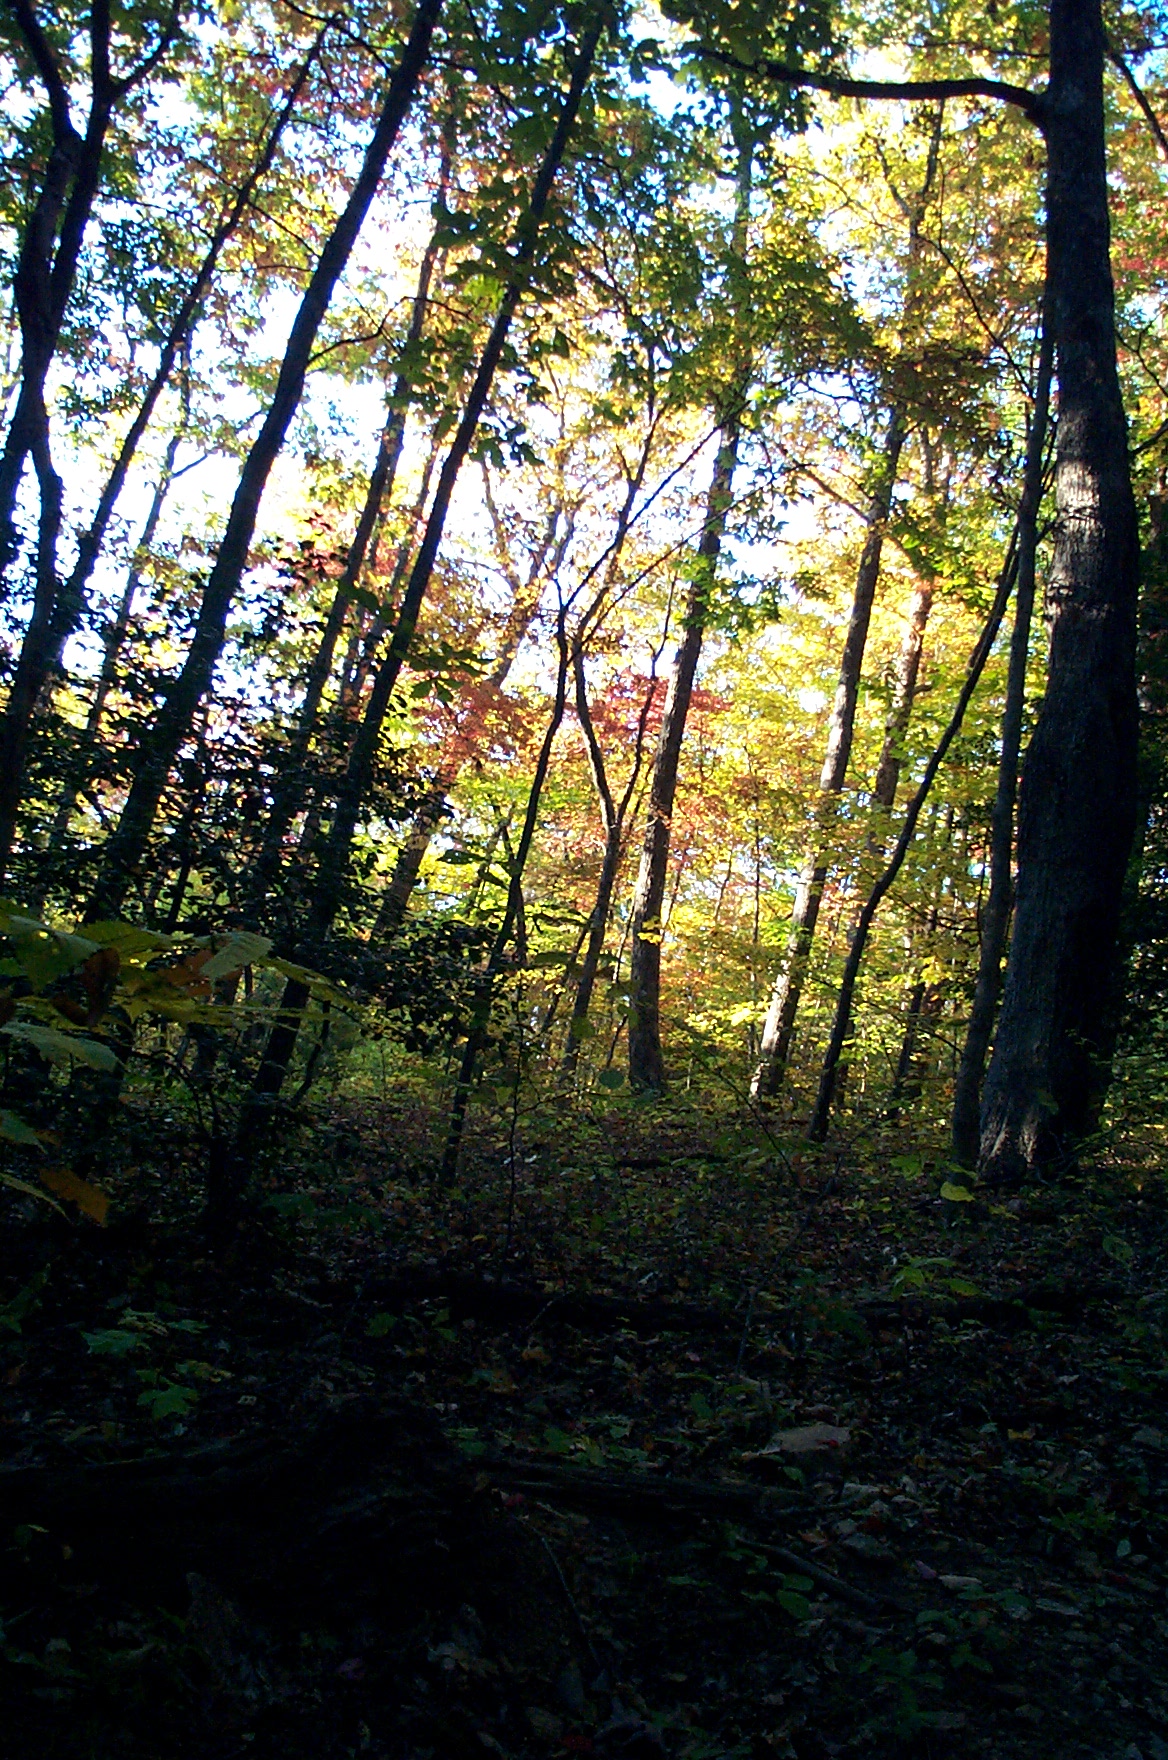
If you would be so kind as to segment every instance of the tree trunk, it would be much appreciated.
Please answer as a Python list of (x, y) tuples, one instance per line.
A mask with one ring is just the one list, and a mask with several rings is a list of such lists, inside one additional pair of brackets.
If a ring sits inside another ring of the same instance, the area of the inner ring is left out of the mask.
[(370, 787), (378, 741), (392, 693), (410, 648), (438, 553), (456, 481), (475, 437), (513, 319), (525, 290), (555, 178), (563, 159), (609, 14), (606, 4), (600, 8), (581, 44), (555, 132), (534, 183), (528, 209), (518, 229), (511, 256), (512, 267), (461, 418), (440, 472), (431, 510), (400, 606), (389, 647), (378, 668), (362, 720), (353, 741), (317, 879), (308, 931), (309, 942), (316, 944), (329, 932), (339, 907), (360, 806)]
[(1019, 513), (1019, 564), (996, 790), (991, 823), (989, 890), (983, 915), (978, 969), (969, 1022), (955, 1084), (951, 1136), (953, 1156), (962, 1167), (977, 1165), (981, 1084), (1000, 990), (1002, 958), (1006, 945), (1013, 894), (1014, 817), (1035, 584), (1036, 557), (1053, 354), (1050, 325), (1044, 320)]
[(718, 443), (697, 552), (695, 573), (686, 604), (683, 636), (674, 656), (650, 782), (645, 833), (632, 910), (628, 1039), (630, 1087), (649, 1092), (662, 1092), (665, 1082), (660, 1019), (661, 938), (674, 805), (682, 744), (732, 492), (742, 426), (742, 408), (751, 371), (750, 337), (740, 328), (749, 318), (747, 259), (756, 138), (739, 104), (731, 114), (736, 148), (734, 221), (731, 243), (730, 281), (736, 329), (732, 342), (735, 357), (718, 426)]
[(895, 670), (892, 699), (886, 724), (884, 741), (871, 796), (872, 804), (882, 816), (888, 815), (894, 805), (903, 756), (903, 748), (915, 697), (926, 628), (933, 604), (935, 588), (930, 579), (918, 583), (914, 591)]
[(969, 660), (966, 677), (949, 721), (926, 766), (922, 780), (907, 807), (902, 828), (887, 865), (872, 888), (857, 921), (838, 991), (830, 1037), (823, 1063), (815, 1105), (807, 1128), (810, 1141), (823, 1141), (827, 1133), (840, 1062), (850, 1027), (854, 991), (868, 936), (880, 904), (894, 882), (912, 842), (919, 816), (944, 758), (963, 721), (965, 713), (993, 646), (1016, 574), (1017, 555), (1015, 531), (986, 624)]
[(527, 859), (537, 824), (543, 789), (548, 772), (554, 743), (563, 718), (566, 701), (569, 654), (565, 631), (565, 609), (562, 602), (556, 629), (558, 664), (553, 708), (537, 760), (519, 840), (509, 864), (510, 877), (503, 917), (475, 991), (465, 1046), (460, 1064), (441, 1167), (441, 1182), (449, 1185), (456, 1176), (469, 1100), (488, 1031), (496, 986), (512, 935), (521, 919), (523, 906), (522, 882)]
[(789, 1052), (829, 866), (829, 836), (850, 760), (861, 670), (881, 562), (882, 551), (905, 434), (903, 413), (894, 406), (889, 416), (879, 474), (867, 517), (868, 530), (860, 561), (820, 780), (820, 796), (814, 815), (811, 848), (805, 860), (796, 895), (785, 961), (774, 986), (763, 1031), (760, 1057), (750, 1090), (756, 1099), (768, 1101), (778, 1094)]
[[(460, 421), (442, 467), (433, 503), (399, 611), (390, 645), (377, 673), (369, 701), (352, 746), (329, 835), (317, 873), (305, 940), (309, 957), (315, 957), (339, 910), (358, 813), (371, 781), (377, 743), (393, 689), (408, 652), (436, 560), (455, 484), (475, 436), (513, 319), (528, 280), (555, 177), (561, 165), (609, 15), (608, 5), (602, 5), (583, 39), (555, 131), (533, 185), (529, 205), (515, 237), (511, 270)], [(294, 1049), (301, 1012), (309, 996), (304, 984), (291, 980), (280, 1005), (280, 1019), (270, 1034), (260, 1069), (241, 1119), (226, 1178), (239, 1191), (258, 1133), (280, 1088)]]
[(135, 600), (141, 584), (141, 560), (151, 547), (174, 476), (177, 453), (184, 431), (181, 427), (170, 436), (146, 520), (133, 556), (116, 614), (105, 635), (102, 662), (76, 756), (76, 767), (70, 780), (66, 781), (49, 833), (48, 848), (50, 855), (65, 837), (79, 792), (85, 787), (97, 747), (107, 699), (115, 681), (121, 649), (128, 633)]
[(1098, 0), (1051, 0), (1050, 80), (1044, 102), (1048, 147), (1048, 286), (1059, 384), (1055, 546), (1048, 596), (1050, 651), (1046, 693), (1023, 768), (1019, 807), (1017, 903), (1001, 1013), (985, 1090), (979, 1164), (984, 1177), (1009, 1184), (1064, 1162), (1098, 1117), (1115, 1036), (1112, 1013), (1120, 903), (1136, 817), (1137, 706), (1135, 668), (1139, 549), (1124, 416), (1116, 362), (1103, 104), (1104, 37)]
[[(280, 867), (286, 833), (305, 799), (307, 760), (343, 624), (364, 567), (375, 526), (393, 490), (404, 441), (411, 380), (403, 373), (396, 375), (390, 397), (390, 412), (381, 434), (362, 509), (317, 647), (310, 665), (292, 739), (284, 752), (259, 855), (251, 879), (253, 895), (260, 907)], [(433, 273), (439, 254), (437, 233), (433, 234), (422, 257), (406, 344), (415, 345), (422, 335)], [(437, 199), (445, 201), (449, 167), (449, 153), (443, 155)]]
[(222, 647), (229, 613), (245, 569), (263, 492), (300, 399), (316, 336), (369, 208), (425, 66), (442, 0), (419, 0), (410, 33), (388, 87), (376, 127), (351, 194), (324, 247), (294, 320), (271, 406), (241, 473), (223, 539), (204, 591), (195, 631), (184, 665), (167, 690), (152, 727), (139, 752), (135, 776), (117, 828), (107, 844), (88, 917), (117, 915), (138, 874), (171, 768), (211, 681)]
[(709, 599), (731, 500), (741, 428), (741, 415), (736, 408), (719, 429), (719, 443), (707, 499), (696, 574), (687, 601), (684, 633), (672, 664), (649, 791), (645, 836), (633, 905), (629, 1022), (629, 1082), (640, 1091), (660, 1092), (665, 1083), (660, 1024), (661, 937), (675, 794), (685, 727), (704, 635)]

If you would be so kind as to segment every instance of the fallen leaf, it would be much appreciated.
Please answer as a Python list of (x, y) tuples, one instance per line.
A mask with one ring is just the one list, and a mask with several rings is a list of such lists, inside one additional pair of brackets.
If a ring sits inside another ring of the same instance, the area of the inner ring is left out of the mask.
[(850, 1442), (851, 1433), (849, 1428), (823, 1423), (816, 1424), (777, 1432), (760, 1454), (767, 1455), (779, 1454), (799, 1457), (822, 1455), (846, 1448)]
[(40, 1176), (45, 1185), (58, 1196), (73, 1203), (100, 1226), (105, 1226), (110, 1200), (104, 1191), (73, 1174), (68, 1168), (42, 1170)]

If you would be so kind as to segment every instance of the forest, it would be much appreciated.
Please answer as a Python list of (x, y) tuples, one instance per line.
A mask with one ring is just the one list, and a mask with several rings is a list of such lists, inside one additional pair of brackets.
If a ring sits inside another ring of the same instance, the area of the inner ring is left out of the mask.
[(382, 0), (3, 0), (0, 14), (0, 1625), (1, 1757), (717, 1760), (1168, 1759), (1168, 328), (1168, 10), (1153, 0)]

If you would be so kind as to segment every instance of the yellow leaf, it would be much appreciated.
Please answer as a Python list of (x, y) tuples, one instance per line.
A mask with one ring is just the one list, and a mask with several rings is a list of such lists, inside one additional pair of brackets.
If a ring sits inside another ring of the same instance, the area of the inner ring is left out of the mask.
[(109, 1206), (109, 1198), (101, 1189), (78, 1177), (69, 1168), (42, 1170), (40, 1177), (47, 1186), (60, 1197), (72, 1202), (100, 1226), (104, 1226)]

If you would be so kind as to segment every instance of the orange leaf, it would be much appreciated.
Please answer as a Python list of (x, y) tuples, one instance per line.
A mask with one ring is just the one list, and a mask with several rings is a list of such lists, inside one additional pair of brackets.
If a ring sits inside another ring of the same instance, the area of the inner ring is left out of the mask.
[(98, 1023), (107, 1010), (115, 992), (120, 966), (120, 953), (114, 945), (100, 949), (88, 958), (81, 967), (81, 976), (89, 1006), (85, 1024), (91, 1027)]
[(104, 1226), (110, 1201), (107, 1195), (99, 1188), (80, 1178), (67, 1168), (41, 1170), (40, 1176), (44, 1184), (58, 1196), (74, 1203), (100, 1226)]
[(175, 965), (162, 970), (158, 975), (177, 989), (184, 991), (190, 996), (211, 997), (211, 985), (199, 976), (200, 970), (212, 957), (211, 948), (197, 949)]

